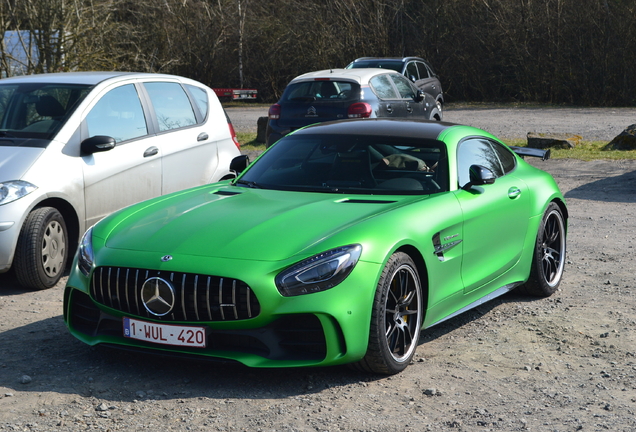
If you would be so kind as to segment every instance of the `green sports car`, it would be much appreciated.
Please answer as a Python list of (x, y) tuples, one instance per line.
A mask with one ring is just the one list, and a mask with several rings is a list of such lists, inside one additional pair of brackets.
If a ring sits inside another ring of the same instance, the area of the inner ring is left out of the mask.
[(324, 123), (300, 129), (278, 141), (248, 167), (244, 156), (233, 160), (233, 169), (243, 172), (236, 179), (177, 192), (128, 207), (103, 219), (84, 234), (64, 293), (64, 319), (72, 335), (87, 343), (232, 360), (254, 367), (288, 367), (351, 364), (357, 369), (382, 374), (400, 373), (411, 361), (422, 329), (428, 328), (516, 288), (535, 296), (551, 296), (559, 286), (565, 262), (567, 218), (565, 199), (551, 176), (525, 162), (523, 156), (549, 157), (548, 151), (507, 147), (490, 134), (472, 127), (437, 122), (370, 119)]

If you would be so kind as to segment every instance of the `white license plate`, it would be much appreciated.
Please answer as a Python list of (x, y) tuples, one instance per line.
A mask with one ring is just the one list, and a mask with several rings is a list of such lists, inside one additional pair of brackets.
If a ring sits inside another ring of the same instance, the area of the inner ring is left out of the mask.
[(204, 327), (173, 325), (152, 323), (129, 318), (123, 318), (123, 328), (124, 337), (160, 344), (179, 346), (199, 347), (203, 348), (206, 347), (206, 336)]

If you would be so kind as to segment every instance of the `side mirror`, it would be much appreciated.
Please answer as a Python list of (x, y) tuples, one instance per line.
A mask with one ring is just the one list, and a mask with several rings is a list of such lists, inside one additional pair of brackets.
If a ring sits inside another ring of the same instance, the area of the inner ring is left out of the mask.
[(114, 148), (116, 144), (115, 139), (109, 136), (103, 136), (99, 135), (88, 138), (82, 142), (80, 147), (82, 154), (92, 154), (94, 153), (108, 151)]
[(422, 90), (417, 90), (417, 91), (414, 97), (414, 101), (418, 103), (424, 100), (425, 98), (425, 92)]
[(495, 182), (496, 178), (495, 174), (491, 170), (480, 165), (471, 165), (469, 169), (469, 177), (470, 181), (465, 185), (461, 189), (468, 190), (473, 186), (492, 184)]
[(246, 169), (250, 162), (249, 159), (248, 155), (241, 155), (236, 157), (231, 161), (230, 166), (230, 170), (236, 173), (237, 176), (239, 174)]
[(410, 75), (410, 77), (409, 77), (412, 82), (415, 83), (417, 79), (414, 75)]

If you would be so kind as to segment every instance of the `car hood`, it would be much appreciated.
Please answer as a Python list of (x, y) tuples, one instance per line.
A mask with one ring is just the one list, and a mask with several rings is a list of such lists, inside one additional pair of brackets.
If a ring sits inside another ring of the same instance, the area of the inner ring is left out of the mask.
[(30, 147), (0, 146), (0, 182), (15, 180), (21, 180), (28, 169), (38, 158), (44, 150), (44, 148)]
[(211, 186), (156, 199), (130, 207), (106, 219), (95, 228), (94, 235), (103, 238), (108, 248), (153, 252), (164, 254), (205, 256), (223, 258), (268, 261), (282, 260), (293, 256), (348, 227), (400, 206), (409, 201), (423, 197), (403, 196), (369, 197), (369, 199), (351, 198), (345, 195), (301, 192), (289, 192), (231, 187), (216, 188)]

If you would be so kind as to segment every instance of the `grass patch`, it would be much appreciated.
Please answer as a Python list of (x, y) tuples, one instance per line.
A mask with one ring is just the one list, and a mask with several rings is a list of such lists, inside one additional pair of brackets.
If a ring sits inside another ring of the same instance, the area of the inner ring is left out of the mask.
[[(587, 161), (603, 159), (610, 160), (629, 160), (636, 159), (636, 150), (622, 151), (615, 150), (607, 151), (601, 149), (608, 143), (603, 141), (582, 141), (579, 145), (571, 149), (551, 149), (551, 158), (556, 159), (574, 159)], [(513, 140), (503, 140), (504, 143), (510, 146), (526, 147), (528, 142), (524, 139), (515, 139)]]
[(263, 151), (266, 149), (265, 144), (260, 142), (256, 141), (257, 134), (255, 133), (237, 132), (236, 135), (242, 149), (247, 150)]
[(272, 104), (250, 101), (221, 101), (223, 108), (269, 108)]

